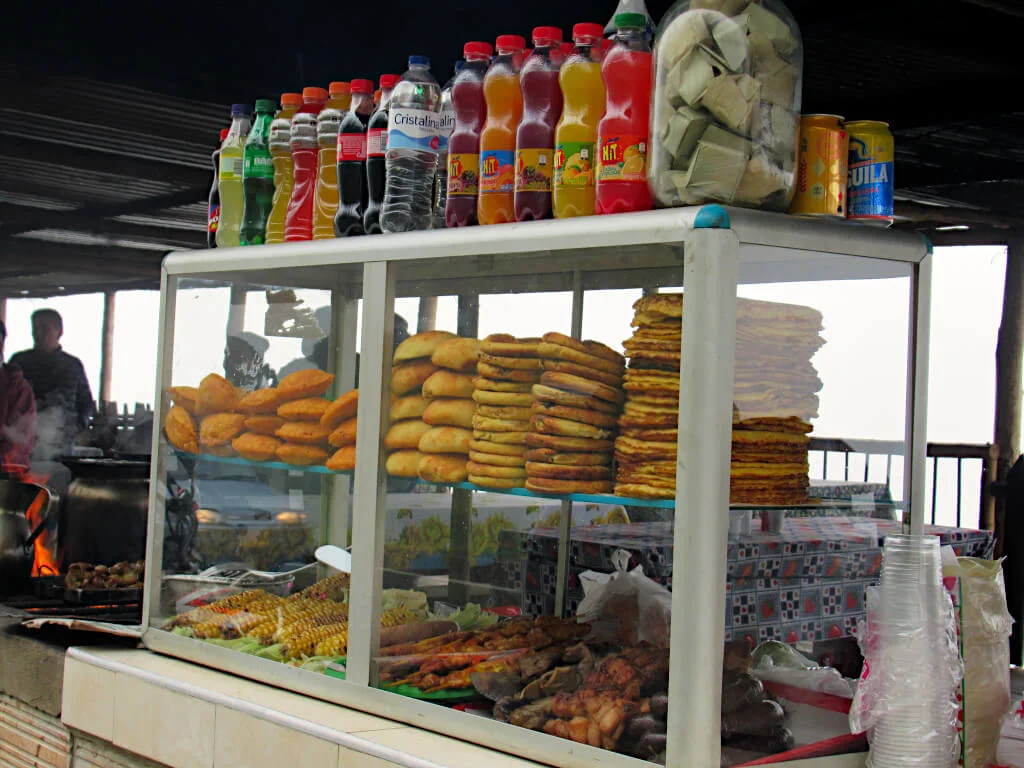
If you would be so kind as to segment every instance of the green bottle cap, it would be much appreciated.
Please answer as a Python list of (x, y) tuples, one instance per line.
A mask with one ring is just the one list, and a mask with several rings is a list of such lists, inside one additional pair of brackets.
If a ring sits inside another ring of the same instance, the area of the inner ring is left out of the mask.
[(271, 113), (276, 112), (277, 104), (275, 100), (267, 99), (258, 99), (255, 103), (255, 112)]
[(638, 28), (643, 29), (646, 25), (646, 17), (643, 13), (628, 12), (615, 15), (614, 22), (617, 29), (628, 28)]

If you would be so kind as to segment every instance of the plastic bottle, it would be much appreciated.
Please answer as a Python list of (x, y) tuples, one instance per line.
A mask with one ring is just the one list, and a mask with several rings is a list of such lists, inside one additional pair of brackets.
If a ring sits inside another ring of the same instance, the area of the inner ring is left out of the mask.
[(464, 47), (465, 65), (454, 80), (452, 91), (452, 101), (455, 123), (449, 142), (448, 169), (447, 174), (448, 194), (445, 207), (445, 218), (448, 228), (477, 224), (477, 200), (479, 189), (480, 157), (480, 136), (486, 117), (486, 105), (483, 92), (483, 80), (489, 65), (493, 48), (488, 42), (467, 42)]
[(208, 200), (207, 242), (208, 248), (216, 248), (216, 234), (218, 227), (220, 215), (219, 180), (219, 161), (221, 154), (221, 146), (228, 135), (229, 129), (225, 128), (220, 131), (220, 142), (212, 154), (213, 166), (213, 178)]
[(243, 203), (242, 177), (244, 145), (250, 126), (250, 106), (246, 104), (233, 104), (232, 109), (232, 121), (228, 134), (221, 146), (220, 165), (218, 179), (218, 191), (220, 202), (220, 215), (216, 233), (216, 247), (231, 247), (238, 246)]
[(388, 133), (388, 116), (392, 90), (399, 80), (399, 76), (391, 74), (384, 74), (380, 76), (380, 96), (377, 100), (378, 105), (367, 126), (367, 158), (366, 162), (367, 204), (363, 219), (363, 229), (368, 234), (381, 234), (379, 218), (385, 192), (386, 176), (386, 153)]
[(303, 102), (300, 93), (282, 93), (281, 98), (281, 106), (270, 126), (268, 142), (274, 169), (274, 193), (270, 215), (268, 216), (265, 234), (265, 243), (280, 243), (284, 241), (286, 214), (293, 186), (293, 168), (290, 145), (290, 129), (291, 119)]
[(619, 0), (616, 8), (611, 18), (604, 28), (604, 34), (610, 36), (614, 36), (620, 28), (616, 19), (620, 14), (631, 13), (641, 14), (644, 18), (643, 26), (644, 36), (649, 45), (653, 39), (655, 29), (649, 13), (646, 7), (645, 0)]
[(347, 81), (335, 81), (328, 84), (328, 101), (324, 109), (334, 109), (344, 113), (349, 110), (352, 98), (351, 91), (351, 84)]
[(484, 78), (483, 91), (487, 107), (486, 121), (480, 135), (480, 180), (477, 213), (480, 224), (494, 224), (515, 221), (514, 186), (516, 133), (522, 114), (523, 105), (519, 79), (525, 40), (519, 35), (500, 35), (496, 42), (497, 53)]
[(604, 112), (605, 92), (600, 66), (601, 25), (594, 23), (579, 23), (572, 28), (575, 45), (574, 53), (563, 65), (559, 78), (564, 102), (563, 113), (555, 133), (555, 169), (553, 189), (553, 207), (555, 216), (561, 218), (595, 214), (595, 178), (597, 126)]
[(269, 129), (277, 103), (272, 100), (260, 99), (255, 102), (255, 121), (244, 145), (243, 160), (243, 210), (240, 228), (240, 245), (258, 245), (264, 243), (266, 224), (273, 201), (273, 165), (269, 149)]
[(317, 117), (316, 131), (319, 148), (317, 156), (317, 170), (313, 214), (313, 239), (326, 239), (335, 237), (334, 225), (339, 202), (337, 156), (338, 131), (342, 121), (351, 103), (351, 87), (349, 82), (338, 81), (330, 83), (328, 101)]
[(373, 82), (366, 79), (356, 79), (351, 82), (352, 103), (349, 110), (342, 121), (337, 135), (337, 170), (339, 203), (334, 225), (336, 237), (342, 237), (363, 234), (363, 219), (366, 203), (365, 165), (366, 161), (366, 128), (372, 114)]
[(596, 187), (596, 212), (600, 214), (647, 210), (652, 207), (652, 196), (646, 179), (647, 145), (649, 140), (652, 57), (645, 29), (646, 17), (639, 13), (621, 13), (614, 18), (618, 31), (614, 44), (602, 61), (602, 74), (606, 92), (606, 111), (598, 126), (598, 165)]
[(385, 196), (380, 215), (380, 224), (384, 232), (398, 232), (430, 229), (432, 220), (432, 195), (437, 157), (440, 98), (440, 88), (430, 71), (430, 59), (424, 56), (410, 56), (408, 70), (393, 90), (389, 112)]
[(303, 104), (292, 118), (289, 143), (291, 148), (293, 167), (293, 187), (285, 219), (285, 241), (311, 240), (313, 235), (313, 209), (317, 171), (317, 158), (319, 145), (317, 137), (317, 116), (327, 102), (328, 94), (325, 89), (316, 87), (305, 87), (302, 92)]
[(452, 99), (452, 92), (455, 78), (465, 62), (459, 61), (455, 65), (455, 74), (444, 86), (441, 93), (441, 106), (440, 110), (438, 155), (434, 188), (434, 213), (433, 228), (445, 228), (445, 210), (447, 198), (447, 179), (449, 143), (455, 120)]
[(524, 63), (520, 78), (523, 101), (523, 115), (516, 134), (515, 179), (514, 209), (516, 221), (539, 220), (551, 217), (551, 184), (552, 180), (555, 130), (562, 111), (563, 100), (558, 78), (563, 59), (561, 49), (562, 31), (556, 27), (541, 26), (533, 30), (533, 52)]
[(566, 59), (571, 56), (575, 48), (575, 44), (571, 41), (567, 41), (560, 44), (560, 50), (563, 55), (563, 64)]

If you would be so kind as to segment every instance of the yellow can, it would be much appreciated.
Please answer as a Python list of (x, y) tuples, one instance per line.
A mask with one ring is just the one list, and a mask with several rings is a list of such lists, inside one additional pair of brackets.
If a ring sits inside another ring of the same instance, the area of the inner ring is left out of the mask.
[(849, 148), (849, 136), (843, 125), (843, 118), (835, 115), (814, 114), (801, 116), (797, 156), (797, 173), (796, 188), (790, 208), (790, 214), (805, 216), (845, 218), (847, 213), (847, 168)]

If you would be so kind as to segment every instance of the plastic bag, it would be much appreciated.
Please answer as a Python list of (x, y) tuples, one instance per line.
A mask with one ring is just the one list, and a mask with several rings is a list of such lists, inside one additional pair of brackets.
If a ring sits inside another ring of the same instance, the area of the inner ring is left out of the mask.
[(592, 623), (596, 636), (623, 646), (631, 646), (645, 641), (660, 647), (668, 647), (671, 619), (671, 594), (669, 590), (645, 576), (641, 567), (627, 570), (631, 554), (624, 550), (616, 550), (611, 559), (616, 570), (611, 575), (588, 571), (580, 575), (584, 595), (577, 612), (578, 619)]
[(965, 674), (963, 695), (964, 735), (964, 768), (982, 768), (996, 761), (998, 744), (1004, 719), (1011, 706), (1009, 667), (1009, 638), (1013, 621), (1007, 610), (1001, 562), (962, 557), (958, 559), (960, 602), (960, 625)]
[(753, 654), (753, 666), (750, 674), (764, 682), (775, 682), (846, 699), (852, 698), (853, 690), (850, 684), (837, 670), (830, 667), (823, 667), (799, 653), (789, 645), (773, 641), (760, 644)]

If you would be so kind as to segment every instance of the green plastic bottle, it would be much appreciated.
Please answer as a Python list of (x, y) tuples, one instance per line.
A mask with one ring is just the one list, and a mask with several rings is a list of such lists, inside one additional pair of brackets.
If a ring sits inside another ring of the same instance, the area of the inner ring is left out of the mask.
[(274, 182), (273, 162), (269, 147), (269, 131), (276, 105), (273, 100), (259, 99), (255, 105), (256, 116), (254, 125), (245, 143), (243, 158), (243, 210), (240, 231), (240, 245), (257, 245), (265, 243), (266, 224), (273, 204)]
[(231, 110), (232, 120), (228, 135), (222, 143), (219, 162), (218, 189), (220, 201), (220, 216), (215, 238), (217, 248), (239, 246), (239, 230), (242, 219), (243, 203), (242, 185), (244, 144), (250, 129), (250, 106), (246, 104), (233, 104)]

